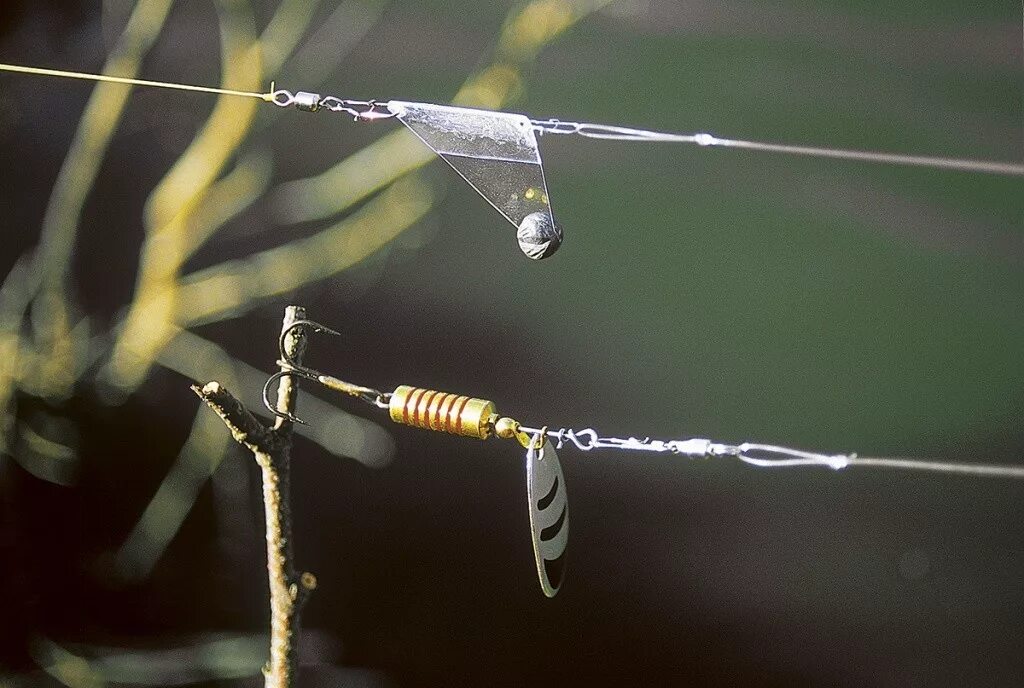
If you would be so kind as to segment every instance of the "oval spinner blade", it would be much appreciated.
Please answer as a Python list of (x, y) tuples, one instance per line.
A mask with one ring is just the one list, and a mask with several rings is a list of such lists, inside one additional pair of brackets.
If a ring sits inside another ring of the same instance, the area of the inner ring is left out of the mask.
[(542, 590), (546, 596), (553, 597), (558, 591), (564, 578), (569, 525), (566, 486), (559, 460), (551, 443), (545, 438), (543, 446), (539, 449), (532, 445), (527, 454), (527, 483), (531, 532), (537, 570)]

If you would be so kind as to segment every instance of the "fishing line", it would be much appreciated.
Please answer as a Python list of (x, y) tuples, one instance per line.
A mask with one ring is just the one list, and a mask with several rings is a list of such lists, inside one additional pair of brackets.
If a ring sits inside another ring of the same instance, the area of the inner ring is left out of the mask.
[[(808, 466), (823, 466), (838, 470), (850, 467), (870, 467), (967, 475), (981, 477), (1024, 479), (1024, 466), (977, 464), (892, 457), (860, 457), (856, 454), (842, 455), (824, 455), (771, 445), (746, 443), (734, 448), (734, 456), (744, 463), (762, 468), (774, 468)], [(779, 458), (771, 458), (767, 455), (774, 455)]]
[(233, 96), (257, 98), (269, 102), (273, 99), (271, 93), (259, 93), (169, 82), (138, 79), (72, 71), (51, 69), (0, 63), (0, 71), (59, 77), (93, 81), (162, 88), (177, 90), (218, 94)]
[[(668, 142), (689, 143), (707, 147), (724, 147), (783, 154), (933, 168), (970, 172), (1024, 176), (1024, 164), (1020, 163), (955, 158), (784, 144), (718, 137), (708, 133), (683, 134), (601, 124), (562, 121), (557, 119), (529, 120), (538, 133), (573, 135), (595, 139), (637, 142)], [(361, 120), (380, 119), (398, 115), (381, 109), (391, 103), (343, 99), (304, 92), (292, 93), (284, 89), (260, 93), (185, 84), (8, 64), (0, 64), (0, 71), (67, 78), (255, 98), (284, 107), (295, 105), (299, 109), (314, 111), (322, 108), (347, 113)], [(374, 106), (361, 110), (345, 107), (337, 108), (334, 103)], [(460, 108), (470, 112), (486, 112)]]
[(639, 142), (668, 142), (689, 143), (701, 146), (714, 146), (802, 156), (860, 161), (896, 165), (914, 166), (972, 172), (1019, 176), (1024, 174), (1024, 164), (994, 161), (984, 161), (936, 156), (926, 156), (770, 143), (717, 137), (708, 133), (678, 134), (617, 126), (547, 120), (533, 122), (544, 133), (576, 135), (594, 139)]

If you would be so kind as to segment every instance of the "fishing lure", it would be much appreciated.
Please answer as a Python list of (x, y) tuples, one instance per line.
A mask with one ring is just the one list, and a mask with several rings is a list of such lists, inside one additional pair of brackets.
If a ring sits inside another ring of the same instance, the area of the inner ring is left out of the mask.
[(539, 260), (552, 256), (562, 243), (563, 231), (552, 211), (537, 138), (543, 134), (573, 135), (595, 139), (658, 143), (687, 143), (705, 147), (725, 147), (783, 154), (933, 168), (978, 173), (1024, 176), (1024, 164), (779, 144), (717, 137), (708, 133), (680, 134), (601, 124), (562, 121), (557, 119), (535, 120), (521, 114), (403, 101), (354, 100), (308, 92), (272, 88), (267, 94), (5, 64), (0, 64), (0, 71), (16, 72), (256, 98), (284, 108), (292, 107), (305, 112), (327, 111), (345, 114), (360, 122), (396, 118), (444, 160), (515, 228), (519, 248), (529, 258)]
[(288, 375), (311, 380), (331, 390), (355, 397), (387, 413), (396, 424), (484, 440), (492, 437), (517, 440), (525, 451), (527, 508), (536, 569), (542, 592), (551, 598), (558, 592), (564, 578), (569, 521), (566, 483), (556, 451), (570, 445), (584, 452), (603, 449), (652, 453), (667, 453), (692, 459), (713, 458), (734, 458), (746, 464), (762, 468), (822, 466), (837, 470), (855, 466), (926, 471), (988, 477), (1024, 479), (1024, 467), (927, 461), (917, 459), (860, 457), (855, 454), (827, 454), (768, 444), (746, 443), (735, 445), (699, 438), (664, 440), (633, 437), (624, 438), (604, 437), (591, 428), (576, 430), (568, 428), (529, 427), (510, 417), (501, 415), (491, 400), (403, 385), (389, 393), (355, 384), (299, 364), (288, 355), (284, 340), (296, 328), (337, 335), (336, 331), (312, 320), (295, 321), (281, 333), (279, 342), (281, 370), (268, 378), (263, 390), (263, 403), (274, 415), (299, 423), (304, 422), (296, 416), (278, 410), (269, 397), (275, 382)]

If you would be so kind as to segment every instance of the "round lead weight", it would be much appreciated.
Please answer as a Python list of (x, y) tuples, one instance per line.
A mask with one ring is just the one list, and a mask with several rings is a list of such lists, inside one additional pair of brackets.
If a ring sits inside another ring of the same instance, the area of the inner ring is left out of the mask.
[(517, 231), (517, 239), (521, 250), (528, 257), (535, 260), (547, 258), (556, 252), (562, 242), (563, 236), (562, 229), (558, 223), (554, 221), (550, 213), (537, 211), (528, 215), (522, 220)]

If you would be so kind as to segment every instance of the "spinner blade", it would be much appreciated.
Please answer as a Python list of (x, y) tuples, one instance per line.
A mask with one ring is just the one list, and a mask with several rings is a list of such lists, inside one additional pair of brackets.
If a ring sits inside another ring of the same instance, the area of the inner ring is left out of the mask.
[(545, 438), (543, 446), (537, 449), (538, 437), (528, 450), (526, 458), (528, 495), (531, 533), (536, 566), (541, 587), (546, 597), (553, 597), (558, 591), (564, 579), (569, 526), (569, 519), (565, 481), (557, 455), (550, 441)]

